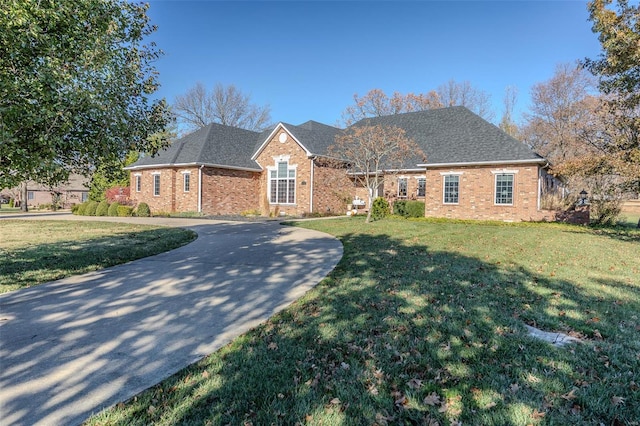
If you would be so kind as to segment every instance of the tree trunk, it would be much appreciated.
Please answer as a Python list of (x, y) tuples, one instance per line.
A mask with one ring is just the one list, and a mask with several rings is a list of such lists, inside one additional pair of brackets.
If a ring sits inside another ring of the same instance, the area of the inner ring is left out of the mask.
[(21, 195), (22, 201), (20, 205), (22, 213), (23, 212), (28, 212), (28, 190), (27, 183), (28, 182), (24, 181), (21, 184)]
[(640, 230), (640, 218), (638, 221), (637, 228), (639, 228)]

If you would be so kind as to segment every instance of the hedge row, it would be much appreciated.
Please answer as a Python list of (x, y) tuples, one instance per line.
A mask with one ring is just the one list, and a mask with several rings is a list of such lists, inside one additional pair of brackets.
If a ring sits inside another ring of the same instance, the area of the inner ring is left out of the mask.
[(135, 210), (132, 206), (121, 205), (117, 202), (109, 204), (106, 200), (99, 203), (95, 201), (86, 201), (86, 202), (72, 206), (72, 212), (74, 215), (93, 216), (101, 216), (124, 217), (134, 216), (143, 217), (151, 217), (151, 212), (147, 203), (140, 203)]
[(425, 216), (425, 203), (421, 201), (403, 200), (397, 200), (393, 206), (394, 214), (407, 218), (420, 218)]

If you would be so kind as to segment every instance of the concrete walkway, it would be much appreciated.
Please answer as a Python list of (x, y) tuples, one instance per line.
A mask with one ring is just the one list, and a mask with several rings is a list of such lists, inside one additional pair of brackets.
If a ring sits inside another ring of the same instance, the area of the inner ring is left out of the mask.
[[(315, 231), (281, 226), (276, 222), (244, 223), (191, 219), (126, 218), (132, 222), (184, 227), (193, 230), (200, 236), (195, 242), (176, 250), (100, 271), (0, 295), (0, 423), (4, 425), (77, 425), (93, 413), (131, 397), (221, 347), (286, 307), (315, 285), (332, 270), (342, 256), (342, 246), (335, 238)], [(120, 218), (91, 218), (66, 215), (49, 215), (47, 220), (124, 220)], [(30, 214), (28, 219), (46, 219)]]

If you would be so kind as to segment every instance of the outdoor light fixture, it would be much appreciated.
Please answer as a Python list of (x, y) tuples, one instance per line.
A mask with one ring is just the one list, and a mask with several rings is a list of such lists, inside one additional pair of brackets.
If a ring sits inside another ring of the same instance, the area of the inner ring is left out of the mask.
[(580, 196), (580, 205), (585, 205), (586, 203), (587, 195), (588, 195), (587, 191), (583, 189), (579, 194)]

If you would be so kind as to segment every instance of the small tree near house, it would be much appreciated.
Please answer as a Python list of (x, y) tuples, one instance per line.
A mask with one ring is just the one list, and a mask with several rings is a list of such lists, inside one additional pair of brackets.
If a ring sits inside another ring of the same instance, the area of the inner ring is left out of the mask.
[(343, 134), (337, 136), (335, 142), (330, 151), (334, 157), (344, 159), (349, 165), (349, 171), (356, 181), (367, 188), (369, 210), (366, 221), (367, 223), (371, 221), (371, 210), (372, 202), (383, 184), (385, 175), (401, 169), (406, 161), (420, 153), (420, 149), (414, 141), (407, 137), (403, 129), (394, 126), (366, 125), (353, 126)]

